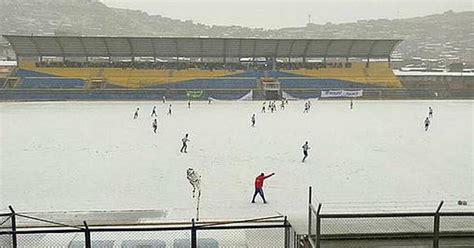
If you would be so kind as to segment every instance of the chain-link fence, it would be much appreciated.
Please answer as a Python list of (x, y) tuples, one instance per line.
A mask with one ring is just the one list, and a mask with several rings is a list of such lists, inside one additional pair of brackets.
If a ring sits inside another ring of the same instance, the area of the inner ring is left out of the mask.
[(324, 204), (312, 197), (311, 188), (310, 189), (308, 224), (308, 236), (313, 247), (325, 247), (321, 245), (325, 241), (331, 241), (338, 240), (339, 245), (350, 244), (342, 240), (377, 240), (384, 239), (388, 240), (403, 239), (426, 239), (433, 244), (433, 247), (439, 247), (439, 242), (441, 238), (458, 237), (472, 239), (474, 238), (474, 212), (469, 212), (469, 209), (463, 212), (445, 212), (441, 211), (444, 202), (440, 202), (437, 208), (432, 207), (431, 211), (411, 212), (405, 209), (404, 211), (374, 211), (370, 212), (366, 207), (359, 209), (349, 209), (345, 211), (324, 211)]
[[(140, 224), (121, 226), (106, 226), (100, 225), (88, 226), (87, 221), (79, 226), (72, 226), (28, 215), (20, 214), (12, 212), (11, 214), (0, 215), (0, 247), (75, 247), (99, 247), (103, 248), (124, 247), (152, 247), (197, 248), (242, 247), (269, 248), (278, 247), (293, 248), (297, 247), (296, 233), (285, 217), (279, 216), (241, 221), (215, 222), (196, 222), (192, 221), (187, 223), (161, 223), (141, 225)], [(9, 221), (13, 218), (24, 218), (40, 223), (21, 222), (18, 226)]]
[[(12, 226), (12, 215), (10, 214), (0, 214), (0, 232), (10, 231)], [(6, 234), (4, 235), (0, 235), (0, 247), (9, 247), (10, 244), (12, 244), (12, 235), (10, 234)]]

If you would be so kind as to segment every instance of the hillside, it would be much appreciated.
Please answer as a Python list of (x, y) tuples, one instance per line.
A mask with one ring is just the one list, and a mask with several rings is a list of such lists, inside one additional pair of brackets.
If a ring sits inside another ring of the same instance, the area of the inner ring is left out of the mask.
[(254, 29), (237, 26), (212, 26), (174, 19), (157, 15), (150, 15), (141, 11), (112, 8), (94, 0), (0, 0), (0, 34), (74, 35), (163, 36), (189, 36), (233, 37), (284, 38), (401, 38), (405, 40), (397, 50), (403, 58), (421, 57), (428, 59), (441, 59), (454, 62), (459, 61), (474, 61), (474, 12), (461, 12), (457, 13), (450, 11), (440, 14), (415, 18), (388, 20), (384, 19), (374, 20), (363, 20), (352, 23), (336, 24), (329, 23), (323, 24), (309, 24), (305, 27), (286, 28), (273, 30)]

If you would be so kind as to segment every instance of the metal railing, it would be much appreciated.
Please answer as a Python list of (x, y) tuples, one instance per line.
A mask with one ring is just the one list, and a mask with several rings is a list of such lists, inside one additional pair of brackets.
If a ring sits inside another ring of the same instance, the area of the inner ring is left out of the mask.
[(474, 237), (474, 212), (442, 212), (443, 201), (440, 202), (437, 208), (432, 211), (426, 212), (404, 212), (362, 213), (322, 213), (323, 204), (321, 202), (313, 203), (312, 194), (312, 187), (309, 188), (308, 215), (308, 238), (314, 248), (324, 247), (320, 244), (325, 241), (344, 240), (405, 239), (432, 239), (432, 247), (438, 248), (440, 239), (446, 237)]
[[(193, 248), (200, 247), (207, 247), (211, 248), (224, 247), (274, 247), (297, 248), (297, 238), (296, 233), (285, 216), (276, 216), (247, 220), (211, 222), (197, 222), (193, 219), (189, 222), (171, 223), (112, 225), (89, 225), (86, 220), (80, 225), (71, 225), (18, 213), (10, 206), (10, 213), (0, 214), (0, 247), (114, 247), (189, 247)], [(25, 221), (20, 225), (16, 222), (18, 218), (25, 218), (30, 221), (37, 221), (40, 225), (24, 225)]]

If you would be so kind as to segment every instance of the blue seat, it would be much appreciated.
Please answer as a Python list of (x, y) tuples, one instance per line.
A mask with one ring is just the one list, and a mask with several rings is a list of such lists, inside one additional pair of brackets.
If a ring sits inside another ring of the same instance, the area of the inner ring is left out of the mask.
[(273, 70), (266, 71), (258, 70), (250, 70), (241, 73), (228, 75), (227, 75), (223, 77), (240, 77), (259, 78), (264, 76), (277, 78), (284, 77), (304, 77), (306, 76), (291, 73)]
[(16, 72), (16, 76), (23, 77), (57, 77), (51, 74), (48, 74), (34, 71), (22, 69), (18, 69)]
[(21, 84), (16, 87), (17, 88), (38, 88), (43, 89), (58, 88), (62, 89), (75, 88), (82, 88), (85, 86), (85, 82), (81, 79), (59, 78), (24, 78)]

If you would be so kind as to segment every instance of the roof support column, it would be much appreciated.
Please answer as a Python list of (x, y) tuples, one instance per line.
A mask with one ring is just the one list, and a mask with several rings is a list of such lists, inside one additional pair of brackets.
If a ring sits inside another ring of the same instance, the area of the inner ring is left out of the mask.
[(395, 41), (390, 48), (390, 50), (388, 52), (388, 67), (391, 68), (391, 53), (394, 49), (395, 47), (399, 42), (400, 41)]
[(325, 56), (324, 54), (323, 61), (324, 67), (326, 67), (327, 60), (329, 49), (333, 41), (334, 40), (329, 40), (326, 47), (325, 52)]
[(203, 49), (203, 39), (200, 39), (200, 62), (203, 62), (203, 58), (204, 54)]
[(290, 48), (288, 54), (289, 64), (291, 61), (291, 56), (294, 44), (296, 41), (297, 40), (293, 40), (290, 45)]
[(108, 44), (105, 36), (102, 40), (103, 40), (105, 48), (106, 48), (107, 54), (109, 58), (109, 62), (111, 60), (111, 56)]
[(84, 43), (83, 40), (84, 39), (78, 38), (79, 42), (80, 43), (83, 50), (84, 55), (85, 53), (85, 58), (86, 62), (89, 62), (89, 56)]
[[(175, 47), (176, 51), (175, 50), (176, 54), (176, 66), (179, 61), (178, 43), (178, 39), (176, 38), (174, 39), (175, 43)], [(177, 70), (177, 65), (176, 68)]]
[(309, 46), (311, 42), (311, 40), (308, 40), (306, 44), (305, 43), (305, 47), (303, 53), (303, 63), (306, 63), (307, 59), (307, 53)]
[(369, 53), (367, 55), (366, 68), (369, 68), (370, 59), (371, 53), (372, 55), (373, 48), (377, 42), (375, 39), (370, 46)]
[(254, 41), (253, 52), (252, 56), (253, 60), (253, 64), (255, 64), (255, 59), (256, 55), (255, 54), (256, 50), (257, 40), (255, 39)]
[(227, 47), (227, 43), (225, 39), (223, 42), (223, 61), (225, 67), (226, 61)]

